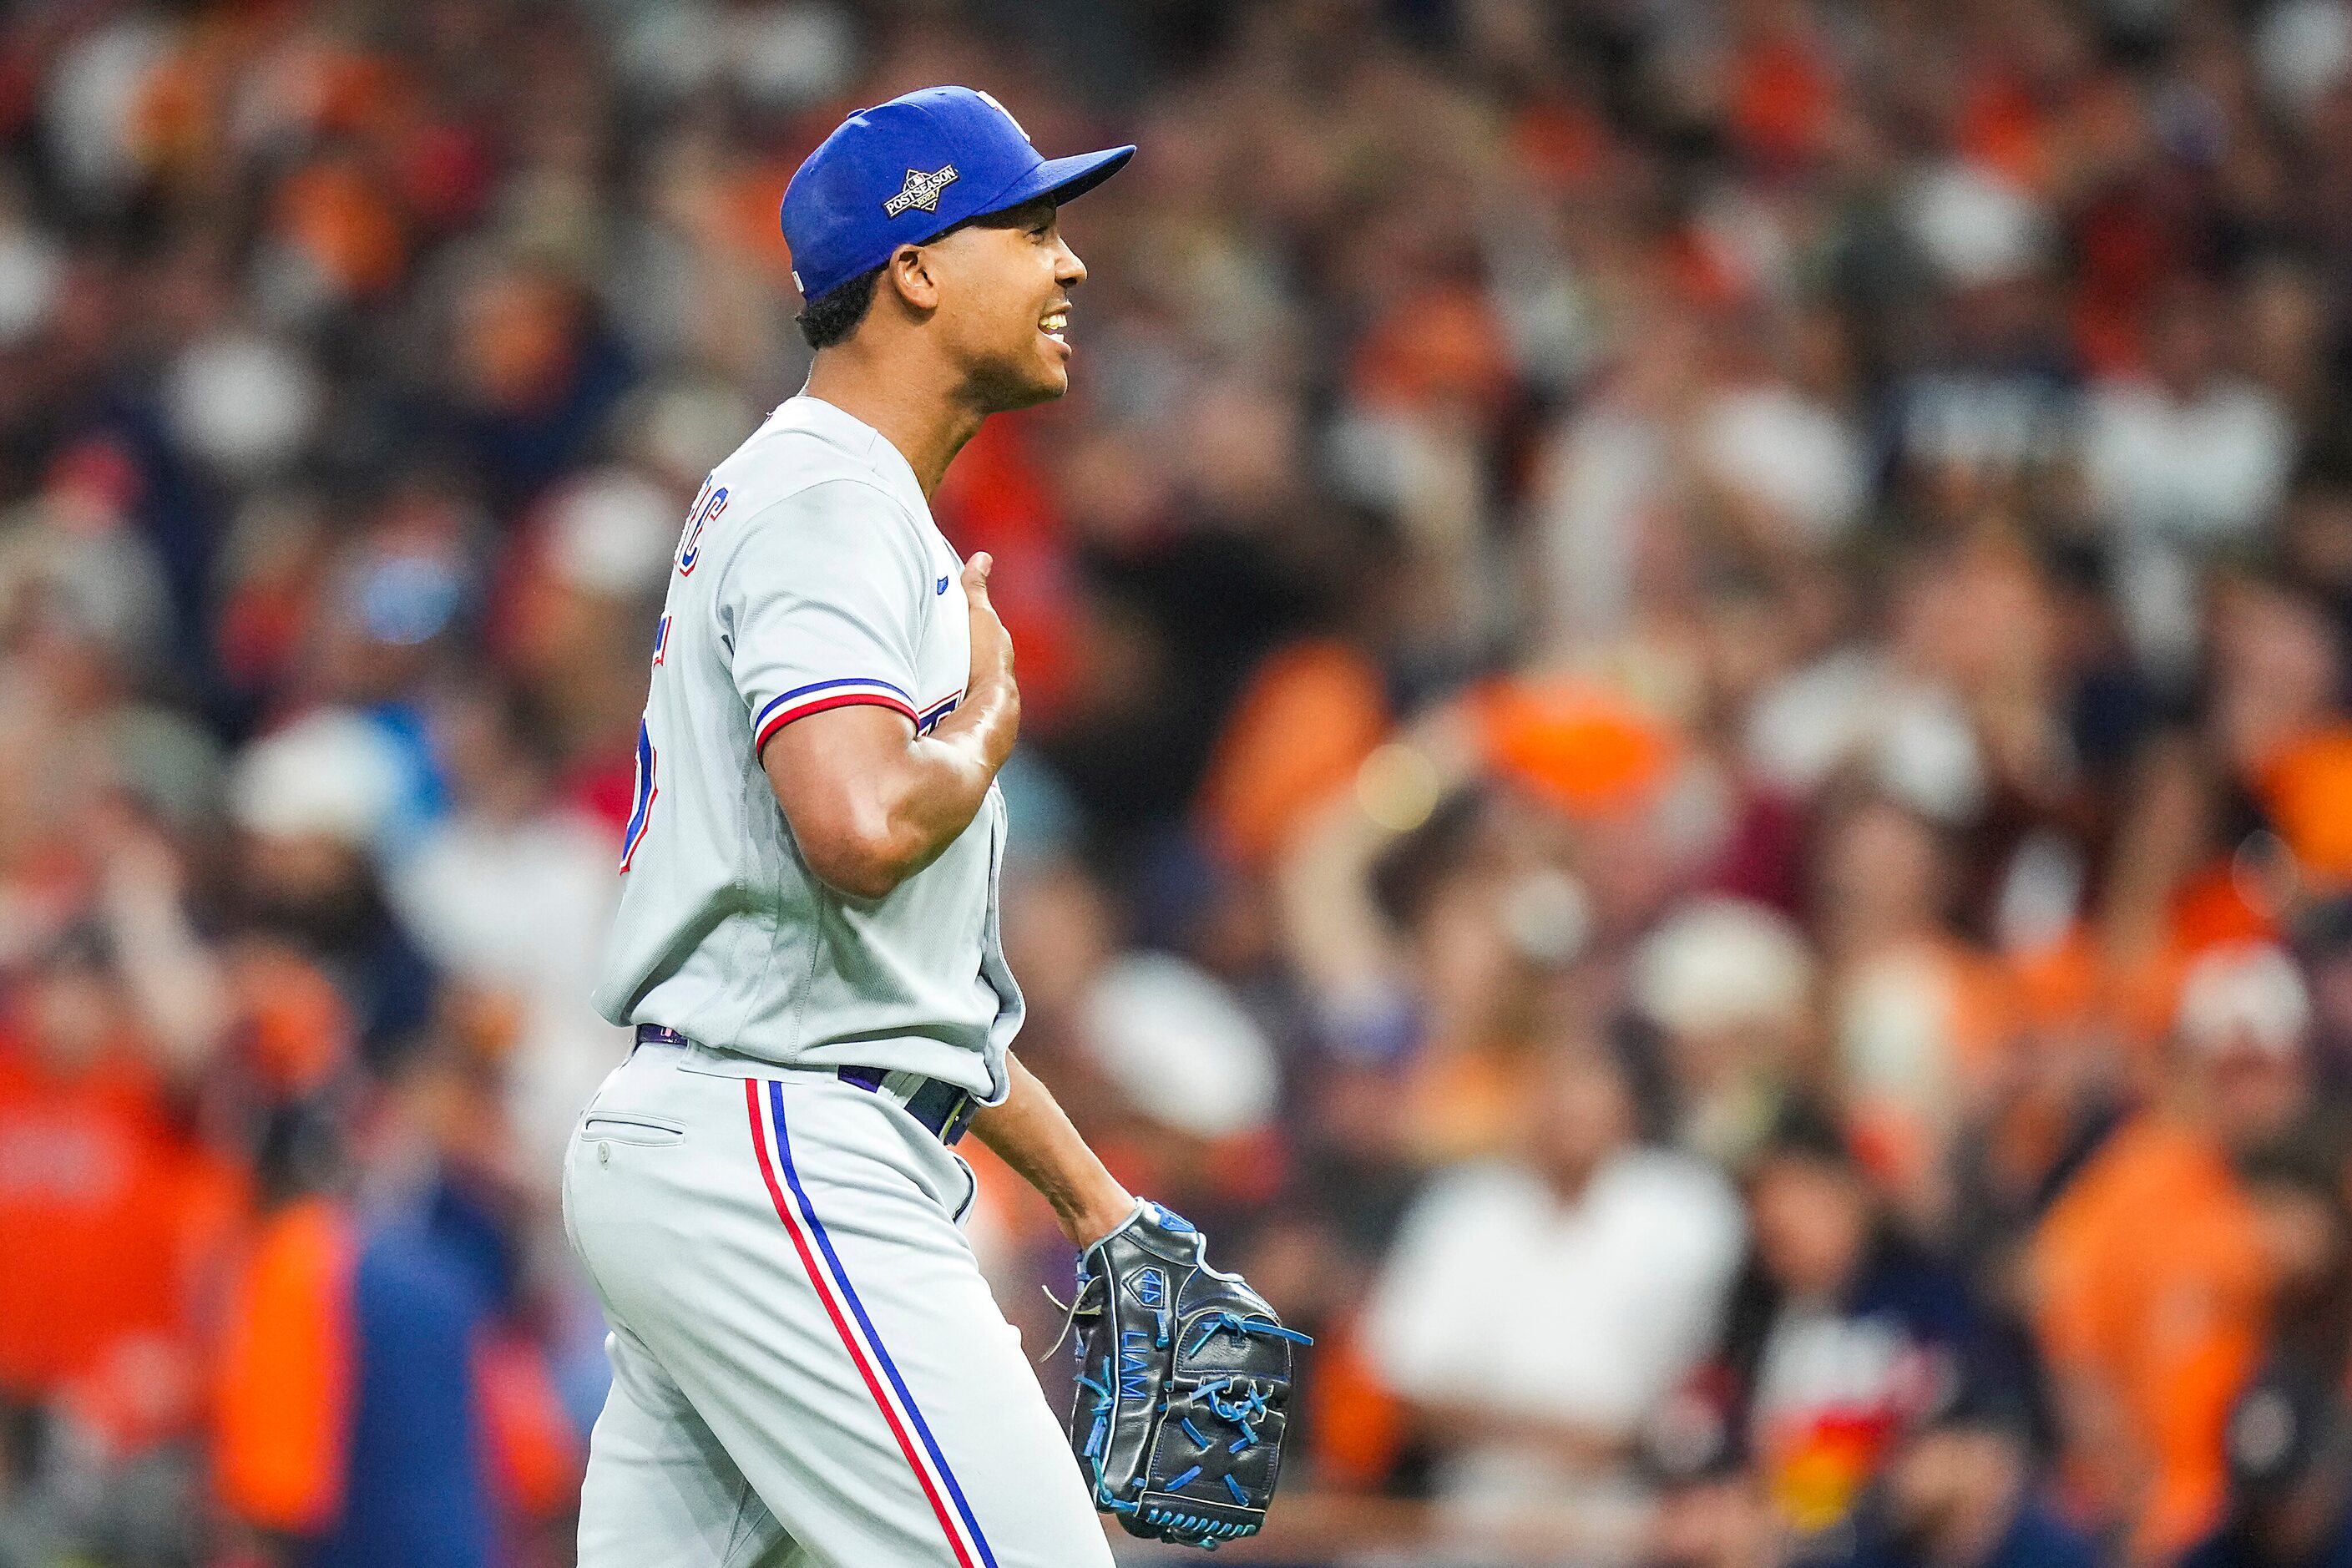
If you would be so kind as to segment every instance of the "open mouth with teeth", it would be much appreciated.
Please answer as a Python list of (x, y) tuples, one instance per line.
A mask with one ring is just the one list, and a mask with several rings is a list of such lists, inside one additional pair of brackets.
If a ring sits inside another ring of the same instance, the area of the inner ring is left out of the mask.
[(1068, 309), (1065, 307), (1048, 312), (1041, 319), (1040, 329), (1045, 334), (1056, 342), (1067, 346)]

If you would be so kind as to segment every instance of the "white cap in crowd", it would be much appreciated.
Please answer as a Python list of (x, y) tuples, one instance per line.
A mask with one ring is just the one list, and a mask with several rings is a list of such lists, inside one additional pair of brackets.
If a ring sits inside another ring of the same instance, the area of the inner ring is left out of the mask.
[(1813, 962), (1802, 934), (1789, 918), (1759, 903), (1716, 895), (1691, 900), (1666, 920), (1643, 942), (1634, 963), (1634, 1001), (1642, 1014), (1671, 1033), (1694, 1034), (1782, 1020), (1803, 1012), (1813, 984)]
[(1095, 1058), (1135, 1110), (1171, 1128), (1204, 1138), (1218, 1138), (1265, 1124), (1274, 1111), (1279, 1079), (1273, 1048), (1262, 1030), (1216, 979), (1184, 959), (1161, 952), (1129, 952), (1110, 963), (1095, 980), (1084, 1002), (1085, 1033)]
[(567, 583), (591, 592), (620, 598), (658, 590), (664, 580), (679, 529), (680, 505), (643, 474), (613, 466), (583, 475), (565, 484), (549, 502), (553, 565)]
[(409, 777), (399, 746), (381, 727), (349, 710), (329, 709), (311, 713), (251, 744), (237, 761), (230, 790), (231, 812), (239, 828), (272, 839), (326, 836), (362, 849), (373, 847), (403, 809)]
[(2176, 1030), (2184, 1044), (2210, 1057), (2248, 1047), (2271, 1056), (2288, 1056), (2301, 1047), (2312, 1012), (2306, 987), (2293, 961), (2281, 949), (2266, 943), (2244, 942), (2216, 947), (2197, 957), (2185, 977), (2176, 1016)]

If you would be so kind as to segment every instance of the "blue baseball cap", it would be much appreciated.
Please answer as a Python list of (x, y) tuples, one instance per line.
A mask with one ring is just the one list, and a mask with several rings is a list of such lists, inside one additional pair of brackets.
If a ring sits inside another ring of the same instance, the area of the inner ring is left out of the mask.
[(800, 165), (782, 198), (780, 222), (792, 256), (794, 279), (808, 301), (820, 299), (845, 281), (882, 264), (900, 244), (926, 242), (961, 222), (1045, 196), (1066, 202), (1108, 178), (1133, 155), (1134, 145), (1051, 160), (1040, 155), (1013, 116), (992, 95), (963, 87), (943, 86), (917, 90), (851, 115)]

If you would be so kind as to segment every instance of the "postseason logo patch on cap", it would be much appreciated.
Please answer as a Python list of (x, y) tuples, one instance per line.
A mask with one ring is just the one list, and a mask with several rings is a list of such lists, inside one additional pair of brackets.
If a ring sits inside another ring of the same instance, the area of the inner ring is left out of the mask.
[(894, 218), (913, 208), (935, 213), (942, 190), (959, 177), (956, 168), (950, 163), (929, 174), (912, 169), (907, 170), (902, 190), (882, 204), (887, 216)]

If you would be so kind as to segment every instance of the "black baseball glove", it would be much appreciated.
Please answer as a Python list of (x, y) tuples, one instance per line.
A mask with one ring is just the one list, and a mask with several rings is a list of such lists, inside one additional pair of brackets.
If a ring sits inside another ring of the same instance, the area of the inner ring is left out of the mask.
[(1079, 1262), (1078, 1290), (1071, 1308), (1080, 1357), (1070, 1436), (1099, 1510), (1115, 1513), (1129, 1533), (1207, 1548), (1259, 1531), (1278, 1478), (1295, 1346), (1311, 1343), (1308, 1336), (1283, 1326), (1270, 1307), (1241, 1278), (1206, 1266), (1203, 1237), (1187, 1220), (1147, 1201), (1122, 1226), (1086, 1250)]

